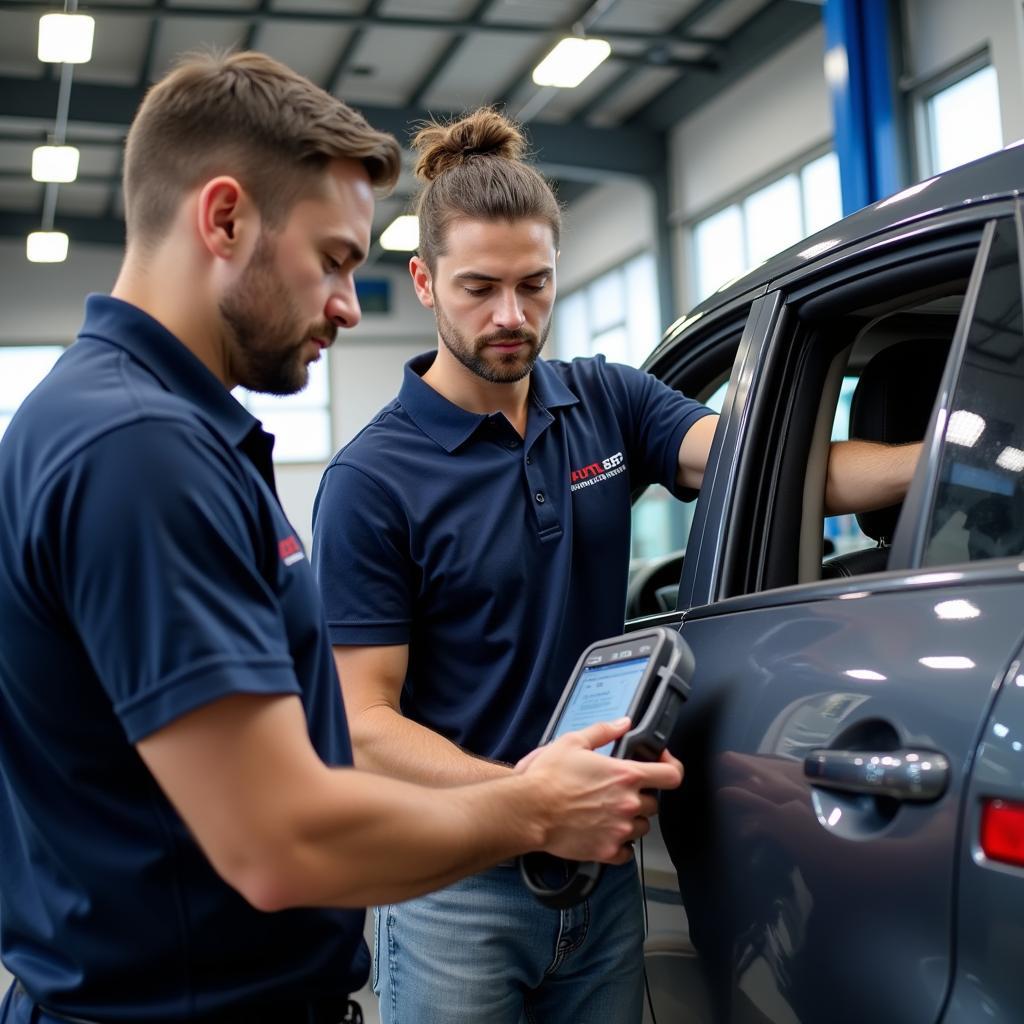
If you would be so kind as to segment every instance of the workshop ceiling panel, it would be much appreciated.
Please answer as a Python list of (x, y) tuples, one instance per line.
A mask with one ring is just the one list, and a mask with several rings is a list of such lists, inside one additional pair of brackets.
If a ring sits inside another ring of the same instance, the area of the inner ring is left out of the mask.
[(699, 5), (700, 0), (628, 0), (628, 2), (615, 3), (590, 26), (590, 33), (597, 35), (605, 32), (612, 34), (615, 29), (661, 33), (669, 30)]
[[(551, 98), (537, 115), (537, 120), (558, 122), (567, 120), (615, 81), (629, 65), (615, 60), (613, 55), (601, 65), (576, 88), (551, 90)], [(538, 87), (531, 84), (532, 88), (536, 92)]]
[(341, 14), (358, 15), (363, 14), (369, 6), (368, 0), (272, 0), (271, 9), (275, 11), (288, 12), (316, 12), (328, 14), (337, 13)]
[(133, 85), (138, 81), (142, 68), (142, 63), (153, 21), (148, 18), (123, 14), (95, 11), (96, 22), (92, 58), (89, 63), (74, 66), (73, 81), (126, 85)]
[(111, 196), (111, 187), (101, 184), (76, 182), (60, 186), (58, 213), (70, 216), (85, 216), (98, 217), (104, 214)]
[(767, 5), (765, 0), (724, 0), (724, 2), (714, 7), (708, 15), (695, 22), (691, 30), (696, 34), (725, 39)]
[(264, 21), (253, 41), (253, 48), (263, 51), (325, 87), (331, 86), (328, 79), (340, 53), (355, 29), (349, 26), (334, 26), (309, 22), (294, 22), (290, 20)]
[(37, 58), (38, 25), (40, 16), (44, 11), (30, 11), (17, 10), (4, 12), (0, 17), (0, 65), (6, 75), (33, 77), (39, 77), (44, 70)]
[(477, 0), (386, 0), (378, 10), (381, 17), (412, 17), (445, 20), (460, 20), (468, 18), (477, 5)]
[(0, 174), (15, 173), (22, 175), (29, 175), (31, 171), (32, 153), (40, 141), (9, 141), (5, 139), (0, 145)]
[(259, 0), (166, 0), (167, 7), (174, 7), (203, 8), (213, 10), (233, 9), (241, 11), (255, 11), (259, 6)]
[(604, 126), (622, 123), (630, 118), (648, 102), (679, 78), (678, 72), (670, 68), (652, 68), (642, 69), (610, 97), (589, 119), (595, 126)]
[(485, 17), (485, 21), (536, 24), (556, 26), (567, 25), (577, 18), (580, 10), (589, 5), (581, 5), (578, 0), (496, 0)]
[(45, 185), (33, 182), (27, 174), (23, 180), (16, 180), (0, 178), (0, 210), (35, 213), (41, 211)]
[(475, 31), (466, 37), (421, 101), (428, 109), (446, 109), (458, 111), (494, 101), (497, 90), (523, 67), (536, 47), (536, 41), (528, 35), (512, 35), (489, 31)]
[(226, 19), (174, 17), (162, 19), (153, 55), (154, 77), (159, 78), (170, 68), (175, 59), (184, 53), (199, 48), (229, 49), (241, 44), (248, 26), (244, 19)]
[(445, 48), (451, 35), (444, 30), (418, 29), (375, 28), (364, 33), (338, 89), (338, 94), (350, 102), (378, 105), (402, 105)]

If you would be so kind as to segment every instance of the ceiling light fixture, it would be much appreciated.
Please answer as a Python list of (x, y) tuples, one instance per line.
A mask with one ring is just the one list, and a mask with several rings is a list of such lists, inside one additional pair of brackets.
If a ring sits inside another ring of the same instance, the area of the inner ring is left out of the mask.
[(60, 146), (47, 145), (37, 147), (32, 153), (32, 178), (39, 182), (69, 183), (76, 179), (79, 165), (79, 150), (73, 146), (64, 145)]
[(419, 240), (419, 228), (417, 215), (401, 215), (394, 220), (382, 233), (379, 240), (382, 248), (389, 251), (414, 251), (418, 248)]
[(95, 23), (91, 16), (76, 14), (54, 14), (43, 15), (39, 20), (38, 59), (46, 63), (63, 63), (80, 64), (91, 60)]
[(543, 59), (534, 70), (532, 76), (533, 82), (540, 86), (551, 86), (561, 88), (574, 88), (587, 78), (611, 53), (611, 46), (606, 40), (590, 38), (565, 37)]
[(37, 231), (31, 233), (27, 236), (26, 249), (27, 260), (34, 263), (59, 263), (65, 261), (68, 253), (69, 239), (66, 233), (58, 231)]

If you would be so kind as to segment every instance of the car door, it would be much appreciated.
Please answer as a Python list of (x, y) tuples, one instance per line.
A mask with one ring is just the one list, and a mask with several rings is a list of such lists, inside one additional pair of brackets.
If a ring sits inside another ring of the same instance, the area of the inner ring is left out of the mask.
[[(997, 470), (950, 460), (961, 376), (979, 345), (1005, 354), (1021, 344), (1019, 216), (1007, 205), (990, 210), (1002, 219), (938, 223), (868, 245), (810, 279), (797, 275), (756, 300), (750, 316), (751, 343), (726, 406), (684, 562), (679, 620), (698, 663), (691, 701), (671, 744), (688, 768), (683, 787), (663, 800), (660, 826), (674, 866), (709, 1005), (708, 1016), (717, 1021), (832, 1022), (891, 1021), (910, 1024), (938, 1019), (950, 988), (959, 825), (966, 775), (993, 695), (1021, 642), (1024, 581), (1016, 557), (973, 557), (975, 549), (1004, 554), (981, 533), (998, 530), (960, 507), (952, 514), (937, 503), (950, 488), (1006, 487)], [(957, 277), (969, 257), (969, 277), (951, 354), (912, 491), (906, 501), (886, 571), (839, 581), (800, 581), (807, 560), (797, 557), (806, 499), (794, 467), (808, 459), (812, 399), (826, 341), (814, 317), (847, 290), (860, 311), (878, 312), (907, 276), (908, 302)]]

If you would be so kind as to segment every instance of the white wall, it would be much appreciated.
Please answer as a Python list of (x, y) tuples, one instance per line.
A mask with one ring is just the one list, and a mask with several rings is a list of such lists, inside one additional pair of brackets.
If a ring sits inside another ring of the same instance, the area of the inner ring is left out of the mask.
[(676, 286), (683, 311), (695, 303), (690, 251), (689, 226), (699, 217), (834, 136), (829, 93), (823, 70), (824, 29), (816, 25), (765, 63), (675, 127), (670, 134), (672, 219), (676, 261)]
[(60, 264), (31, 264), (26, 259), (24, 242), (0, 241), (0, 327), (0, 344), (35, 342), (68, 343), (73, 340), (82, 324), (85, 296), (90, 292), (109, 292), (115, 281), (121, 262), (121, 249), (111, 246), (71, 245), (67, 261)]
[(912, 80), (920, 80), (942, 73), (986, 47), (997, 74), (1004, 144), (1008, 144), (1024, 137), (1024, 17), (1018, 0), (904, 0), (904, 20), (906, 73)]
[(600, 185), (592, 189), (565, 211), (558, 269), (558, 292), (565, 294), (586, 283), (641, 251), (653, 249), (655, 244), (654, 199), (652, 192), (645, 184), (630, 179)]

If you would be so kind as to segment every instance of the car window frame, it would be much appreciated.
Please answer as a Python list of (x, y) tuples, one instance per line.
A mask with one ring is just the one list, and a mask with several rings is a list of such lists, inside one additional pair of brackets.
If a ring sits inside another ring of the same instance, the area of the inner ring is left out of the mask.
[[(822, 596), (837, 589), (833, 581), (817, 580), (738, 593), (728, 591), (731, 564), (743, 558), (738, 548), (749, 545), (749, 540), (726, 536), (726, 525), (750, 495), (743, 496), (744, 467), (756, 462), (766, 465), (777, 482), (782, 446), (775, 447), (767, 460), (763, 445), (750, 444), (751, 426), (764, 382), (764, 362), (776, 358), (788, 317), (792, 317), (798, 304), (833, 291), (838, 284), (877, 274), (904, 261), (908, 251), (922, 246), (934, 254), (973, 245), (973, 276), (987, 223), (1015, 212), (1016, 200), (997, 200), (979, 209), (949, 213), (929, 222), (895, 227), (883, 235), (865, 239), (839, 254), (826, 254), (816, 268), (769, 281), (766, 292), (754, 302), (741, 345), (744, 360), (737, 359), (736, 393), (727, 398), (709, 465), (713, 466), (712, 478), (707, 480), (698, 506), (680, 588), (679, 611), (686, 617), (694, 610), (727, 602), (732, 610), (755, 597), (757, 604), (767, 603), (762, 595), (781, 594), (795, 589), (820, 588)], [(898, 575), (906, 573), (907, 563), (890, 561), (890, 571)], [(928, 436), (935, 434), (933, 422)]]

